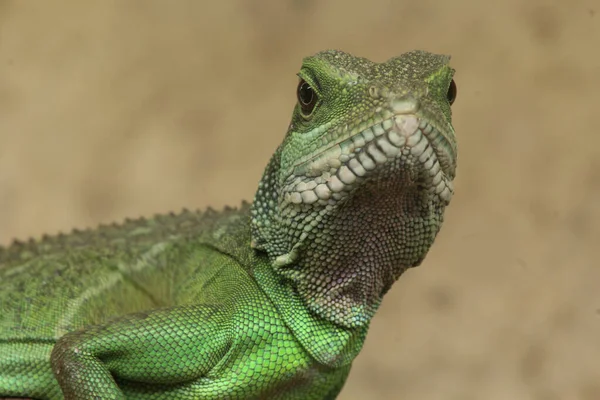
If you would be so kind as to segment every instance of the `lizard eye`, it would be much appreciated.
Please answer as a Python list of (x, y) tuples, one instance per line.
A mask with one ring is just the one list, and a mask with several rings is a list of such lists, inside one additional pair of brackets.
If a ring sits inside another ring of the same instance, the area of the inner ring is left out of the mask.
[(456, 98), (457, 94), (457, 88), (456, 84), (454, 80), (452, 80), (449, 87), (447, 94), (447, 99), (451, 106), (453, 104)]
[(314, 108), (316, 104), (318, 97), (313, 88), (305, 80), (301, 79), (298, 86), (297, 91), (297, 95), (300, 106), (304, 115), (310, 115)]

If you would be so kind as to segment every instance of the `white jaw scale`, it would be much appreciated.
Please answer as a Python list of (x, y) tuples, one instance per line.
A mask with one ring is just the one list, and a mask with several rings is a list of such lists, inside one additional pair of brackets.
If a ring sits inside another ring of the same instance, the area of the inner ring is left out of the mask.
[(331, 204), (344, 197), (344, 192), (350, 190), (355, 182), (377, 167), (401, 155), (409, 156), (414, 163), (421, 164), (429, 174), (431, 187), (430, 192), (434, 193), (448, 205), (453, 195), (453, 182), (445, 177), (438, 159), (427, 137), (434, 129), (431, 125), (413, 115), (396, 115), (357, 134), (333, 146), (309, 161), (296, 166), (293, 180), (287, 181), (283, 203), (302, 204), (310, 205), (316, 203), (324, 205)]

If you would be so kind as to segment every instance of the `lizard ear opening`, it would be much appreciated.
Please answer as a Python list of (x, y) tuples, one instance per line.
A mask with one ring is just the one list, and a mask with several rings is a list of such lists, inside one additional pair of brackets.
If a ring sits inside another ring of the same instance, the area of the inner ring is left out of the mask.
[(313, 111), (318, 99), (317, 93), (314, 90), (310, 85), (310, 84), (303, 79), (301, 79), (298, 86), (297, 91), (297, 96), (302, 112), (303, 116), (309, 116)]

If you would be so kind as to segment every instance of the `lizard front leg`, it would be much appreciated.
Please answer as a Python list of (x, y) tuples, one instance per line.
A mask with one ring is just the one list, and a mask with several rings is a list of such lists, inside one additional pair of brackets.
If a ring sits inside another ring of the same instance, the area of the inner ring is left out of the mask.
[(52, 351), (51, 360), (53, 371), (67, 400), (110, 399), (126, 399), (122, 386), (135, 386), (137, 395), (128, 394), (126, 398), (177, 398), (182, 389), (181, 384), (197, 382), (226, 354), (230, 344), (227, 327), (228, 315), (226, 306), (192, 305), (128, 315), (107, 323), (67, 334), (58, 340)]

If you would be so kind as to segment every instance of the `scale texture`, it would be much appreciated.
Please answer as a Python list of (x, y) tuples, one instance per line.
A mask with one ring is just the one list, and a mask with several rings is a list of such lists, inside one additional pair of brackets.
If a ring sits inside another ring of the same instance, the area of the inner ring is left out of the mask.
[(0, 250), (0, 397), (51, 399), (329, 399), (336, 398), (365, 339), (368, 326), (385, 293), (407, 268), (420, 265), (436, 236), (453, 193), (457, 148), (449, 109), (457, 93), (448, 57), (420, 51), (410, 52), (379, 64), (338, 51), (325, 51), (305, 59), (299, 74), (298, 99), (286, 137), (268, 164), (252, 204), (226, 210), (169, 214), (14, 244)]

